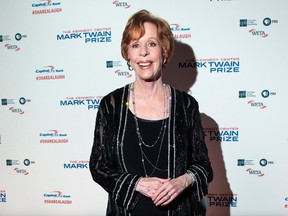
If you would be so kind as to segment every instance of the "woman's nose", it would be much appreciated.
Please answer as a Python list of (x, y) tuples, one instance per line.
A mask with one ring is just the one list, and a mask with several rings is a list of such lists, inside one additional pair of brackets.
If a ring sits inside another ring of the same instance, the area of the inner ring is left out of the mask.
[(143, 56), (144, 57), (148, 55), (149, 54), (150, 54), (147, 47), (145, 46), (141, 48), (140, 51), (140, 56)]

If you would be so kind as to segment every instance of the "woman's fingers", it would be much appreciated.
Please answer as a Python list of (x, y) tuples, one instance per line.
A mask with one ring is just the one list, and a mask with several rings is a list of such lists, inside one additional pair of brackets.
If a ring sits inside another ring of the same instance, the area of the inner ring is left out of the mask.
[(137, 191), (146, 196), (152, 198), (157, 190), (166, 182), (170, 180), (171, 179), (164, 179), (153, 177), (144, 177), (146, 178), (141, 178), (138, 183), (136, 187), (136, 191)]
[(173, 179), (162, 184), (162, 186), (155, 192), (153, 198), (152, 196), (152, 201), (153, 201), (155, 205), (166, 205), (173, 201), (185, 188), (185, 180), (184, 182), (181, 175), (179, 178)]

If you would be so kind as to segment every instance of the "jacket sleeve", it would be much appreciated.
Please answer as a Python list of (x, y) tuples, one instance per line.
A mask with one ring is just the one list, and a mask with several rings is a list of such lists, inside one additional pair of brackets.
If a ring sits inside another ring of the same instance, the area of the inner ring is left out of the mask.
[(195, 181), (192, 187), (192, 191), (193, 197), (199, 203), (203, 197), (208, 193), (208, 185), (213, 179), (213, 172), (209, 158), (208, 153), (207, 147), (205, 143), (205, 139), (200, 116), (198, 102), (194, 98), (190, 96), (190, 99), (188, 104), (188, 108), (187, 110), (191, 113), (187, 113), (189, 117), (188, 120), (190, 121), (192, 133), (190, 131), (192, 140), (191, 145), (190, 158), (191, 162), (188, 168), (189, 171), (193, 173), (195, 177)]
[(93, 145), (90, 157), (89, 167), (93, 180), (98, 183), (101, 187), (107, 191), (115, 202), (120, 206), (125, 208), (129, 210), (133, 209), (137, 202), (137, 192), (135, 191), (135, 187), (137, 183), (141, 176), (134, 175), (124, 172), (119, 168), (117, 151), (116, 140), (116, 130), (117, 124), (114, 122), (120, 122), (117, 120), (115, 120), (115, 99), (111, 96), (106, 96), (101, 100), (96, 119)]

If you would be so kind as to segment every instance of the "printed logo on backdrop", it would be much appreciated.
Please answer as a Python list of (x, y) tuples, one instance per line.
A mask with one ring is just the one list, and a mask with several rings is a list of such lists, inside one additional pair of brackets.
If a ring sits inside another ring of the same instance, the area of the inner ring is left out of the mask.
[(61, 133), (57, 130), (48, 130), (44, 132), (39, 134), (40, 139), (40, 143), (55, 144), (62, 144), (67, 143), (69, 142), (67, 133)]
[[(15, 44), (12, 41), (11, 43), (7, 43), (3, 46), (7, 49), (5, 50), (19, 51), (20, 49), (19, 45)], [(15, 33), (13, 41), (15, 38), (16, 42), (18, 42), (24, 38), (27, 38), (27, 35), (24, 35), (20, 33)], [(13, 40), (11, 38), (10, 40), (10, 35), (0, 35), (0, 42), (9, 41)]]
[(194, 60), (196, 59), (187, 59), (183, 62), (179, 62), (178, 65), (179, 69), (195, 68), (200, 69), (204, 71), (206, 70), (210, 72), (208, 73), (215, 74), (232, 74), (239, 73), (240, 71), (240, 58), (238, 57), (231, 57), (229, 58), (201, 58)]
[(44, 203), (47, 204), (72, 204), (72, 202), (71, 195), (63, 194), (63, 192), (61, 191), (53, 191), (46, 193), (42, 196), (44, 196)]
[(65, 79), (64, 69), (62, 68), (57, 67), (53, 66), (49, 65), (51, 66), (45, 66), (35, 70), (36, 75), (37, 73), (36, 80), (54, 80)]
[(99, 108), (100, 102), (103, 97), (104, 96), (79, 96), (77, 97), (67, 97), (66, 99), (62, 100), (60, 100), (60, 106), (71, 107), (71, 106), (84, 107), (88, 110), (94, 110)]
[[(256, 26), (258, 25), (258, 21), (255, 19), (240, 19), (240, 27), (245, 27)], [(262, 24), (265, 26), (270, 26), (272, 24), (278, 23), (278, 20), (272, 20), (271, 18), (267, 17), (266, 17), (262, 20)]]
[(18, 174), (25, 175), (25, 176), (29, 174), (29, 172), (25, 169), (18, 168), (14, 168), (14, 171)]
[(220, 128), (203, 128), (205, 137), (208, 141), (221, 142), (234, 143), (239, 141), (239, 128), (237, 127), (222, 127)]
[[(250, 160), (244, 159), (238, 159), (237, 161), (237, 165), (240, 166), (253, 166), (255, 165), (254, 160), (248, 159)], [(265, 167), (265, 166), (274, 164), (274, 161), (268, 160), (265, 158), (263, 158), (259, 160), (258, 164), (263, 167)]]
[(23, 39), (23, 38), (27, 38), (27, 35), (24, 35), (20, 33), (16, 33), (14, 37), (16, 41), (19, 41)]
[(14, 172), (18, 174), (24, 175), (28, 175), (29, 173), (26, 169), (20, 168), (19, 167), (19, 166), (24, 165), (26, 167), (31, 166), (29, 165), (34, 165), (35, 163), (36, 162), (29, 159), (25, 158), (27, 159), (24, 159), (22, 163), (19, 162), (19, 160), (10, 159), (6, 159), (6, 166), (18, 166), (12, 170), (14, 171)]
[[(4, 98), (6, 99), (1, 99), (1, 103), (3, 106), (11, 104), (15, 104), (14, 99), (10, 99)], [(25, 102), (31, 102), (31, 99), (27, 99), (23, 97), (21, 97), (21, 99), (20, 97), (18, 101), (19, 103), (19, 104), (23, 105), (27, 103)]]
[(7, 48), (7, 50), (19, 51), (20, 49), (21, 48), (14, 44), (5, 44), (5, 48)]
[[(248, 166), (250, 167), (246, 169), (245, 168), (245, 172), (249, 174), (250, 175), (261, 177), (264, 176), (264, 173), (262, 169), (254, 168), (256, 169), (251, 168), (251, 166), (256, 166), (254, 162), (254, 160), (248, 159), (250, 160), (244, 159), (238, 159), (237, 162), (237, 166), (241, 167)], [(263, 168), (269, 165), (273, 165), (274, 163), (274, 161), (268, 160), (265, 158), (261, 158), (262, 159), (258, 160), (258, 163), (256, 164)]]
[(250, 166), (249, 168), (245, 169), (245, 172), (249, 174), (249, 175), (261, 177), (265, 175), (263, 171), (263, 168), (267, 167), (266, 166), (274, 164), (274, 161), (268, 160), (265, 158), (261, 158), (259, 161), (258, 166), (259, 164), (261, 168), (262, 166), (262, 169), (254, 168), (256, 169), (251, 168), (251, 166), (255, 166), (254, 161), (255, 160), (238, 159), (237, 164), (237, 165), (242, 167), (245, 166)]
[(251, 107), (256, 108), (263, 109), (267, 108), (266, 104), (265, 106), (264, 103), (261, 101), (250, 100), (247, 102)]
[(275, 96), (276, 94), (276, 92), (272, 92), (266, 89), (261, 92), (261, 96), (264, 98), (267, 98), (271, 96)]
[(5, 190), (1, 189), (0, 190), (0, 203), (6, 203), (7, 201), (7, 194)]
[(288, 208), (288, 196), (284, 198), (285, 202), (284, 208)]
[(114, 72), (117, 76), (121, 77), (125, 77), (128, 78), (132, 77), (132, 75), (129, 71), (115, 70)]
[[(238, 96), (238, 97), (242, 99), (243, 98), (247, 98), (251, 100), (248, 100), (247, 104), (250, 105), (251, 108), (256, 108), (263, 109), (267, 108), (266, 102), (265, 104), (263, 101), (263, 99), (260, 100), (257, 99), (257, 95), (258, 97), (259, 97), (259, 93), (258, 95), (256, 93), (257, 92), (253, 91), (240, 90)], [(260, 92), (261, 98), (264, 98), (264, 100), (265, 100), (271, 96), (275, 96), (276, 94), (276, 92), (273, 92), (266, 89), (265, 89)]]
[(17, 160), (7, 159), (6, 162), (6, 166), (15, 166), (16, 164), (16, 166), (20, 165), (19, 160)]
[(93, 28), (89, 29), (71, 30), (66, 30), (62, 32), (64, 33), (56, 35), (56, 39), (60, 41), (67, 40), (80, 40), (84, 42), (85, 43), (92, 43), (90, 44), (99, 43), (110, 43), (112, 40), (112, 31), (110, 27), (106, 27), (104, 28)]
[(246, 172), (250, 175), (258, 176), (259, 177), (263, 177), (265, 175), (262, 170), (249, 168), (245, 170), (247, 171)]
[(16, 113), (22, 115), (24, 114), (24, 112), (21, 108), (11, 107), (9, 109), (12, 113)]
[(112, 4), (116, 6), (118, 8), (122, 8), (127, 9), (131, 7), (131, 5), (126, 1), (113, 1)]
[(184, 27), (179, 24), (170, 24), (170, 28), (173, 34), (175, 39), (178, 40), (190, 38), (192, 37), (191, 34), (191, 28), (189, 27)]
[[(1, 105), (4, 106), (13, 105), (8, 108), (12, 113), (20, 114), (20, 115), (24, 114), (24, 110), (22, 109), (23, 108), (15, 107), (16, 101), (15, 103), (15, 99), (11, 99), (3, 98), (1, 100)], [(26, 104), (27, 102), (31, 102), (31, 99), (28, 99), (24, 97), (20, 97), (18, 100), (19, 105), (22, 106)]]
[(267, 17), (265, 18), (264, 18), (262, 22), (264, 26), (271, 26), (269, 25), (274, 24), (278, 23), (278, 20), (272, 19), (268, 17)]
[(89, 167), (89, 161), (81, 160), (80, 161), (74, 160), (70, 160), (69, 163), (64, 163), (64, 169), (78, 169), (76, 170), (83, 169), (88, 169)]
[(264, 167), (268, 165), (274, 164), (274, 161), (268, 161), (267, 159), (263, 158), (262, 159), (261, 158), (259, 162), (260, 166)]
[(5, 106), (9, 104), (15, 104), (14, 99), (10, 99), (4, 98), (5, 99), (1, 99), (1, 105)]
[[(126, 70), (126, 72), (124, 69), (124, 71), (120, 69), (115, 69), (117, 70), (113, 70), (114, 74), (120, 77), (123, 77), (128, 78), (132, 77), (132, 73), (130, 71)], [(107, 61), (106, 62), (106, 68), (114, 68), (112, 69), (122, 67), (122, 61), (117, 61), (109, 60)]]
[(10, 35), (0, 35), (0, 42), (8, 41), (11, 40), (10, 37)]
[(238, 199), (237, 194), (223, 193), (209, 193), (207, 196), (208, 201), (208, 205), (211, 207), (237, 207), (237, 205)]
[(252, 36), (259, 36), (263, 38), (267, 37), (269, 35), (264, 32), (266, 31), (261, 30), (251, 29), (250, 28), (249, 33), (251, 33)]
[(43, 0), (39, 1), (36, 1), (31, 5), (33, 10), (32, 13), (32, 15), (49, 14), (59, 13), (62, 12), (61, 2), (60, 1), (48, 0)]
[(256, 95), (255, 91), (239, 91), (239, 98), (252, 98), (250, 97), (255, 98), (256, 96)]
[(111, 68), (122, 67), (122, 61), (108, 60), (106, 62), (106, 68)]
[(257, 20), (255, 19), (249, 19), (251, 20), (247, 19), (240, 19), (240, 27), (255, 26), (257, 25)]
[(237, 165), (240, 166), (249, 166), (254, 165), (254, 161), (253, 160), (239, 159), (237, 161)]
[(264, 38), (268, 36), (269, 34), (264, 31), (262, 27), (262, 29), (258, 28), (259, 25), (264, 27), (264, 28), (270, 26), (272, 24), (278, 23), (278, 20), (274, 20), (268, 17), (265, 17), (260, 24), (257, 23), (259, 22), (255, 19), (240, 19), (240, 27), (253, 27), (248, 30), (248, 32), (253, 36), (258, 36)]

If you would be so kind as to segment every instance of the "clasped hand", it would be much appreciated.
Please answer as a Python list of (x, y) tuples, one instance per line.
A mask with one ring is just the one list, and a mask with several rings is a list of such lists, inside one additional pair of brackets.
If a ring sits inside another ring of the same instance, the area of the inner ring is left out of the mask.
[[(174, 179), (165, 179), (154, 177), (144, 177), (140, 179), (136, 187), (136, 190), (147, 197), (151, 198), (153, 202), (156, 206), (163, 205), (161, 206), (166, 205), (173, 201), (176, 197), (180, 195), (185, 188), (190, 184), (191, 184), (191, 181), (189, 182), (189, 178), (186, 173), (183, 175), (178, 177)], [(189, 183), (187, 184), (187, 180)]]

